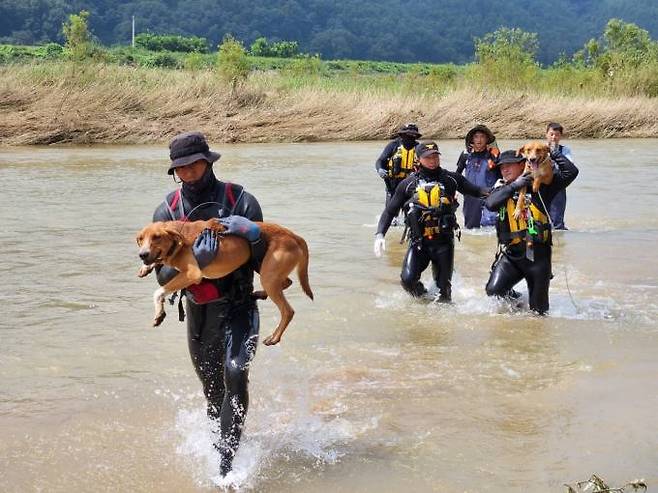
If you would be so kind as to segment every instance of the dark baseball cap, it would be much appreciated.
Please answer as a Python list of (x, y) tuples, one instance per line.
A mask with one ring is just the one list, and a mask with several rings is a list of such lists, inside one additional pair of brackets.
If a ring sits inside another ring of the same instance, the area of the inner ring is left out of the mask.
[(415, 148), (415, 153), (418, 158), (425, 157), (434, 154), (441, 154), (439, 150), (438, 145), (434, 142), (425, 142), (418, 144)]
[(500, 154), (497, 161), (496, 160), (496, 165), (499, 166), (505, 164), (510, 164), (523, 162), (526, 159), (522, 156), (517, 154), (516, 150), (506, 150)]
[(210, 150), (205, 137), (201, 132), (195, 131), (177, 134), (169, 144), (171, 164), (168, 170), (168, 174), (173, 175), (175, 168), (189, 165), (198, 160), (203, 159), (210, 163), (217, 161), (221, 155)]

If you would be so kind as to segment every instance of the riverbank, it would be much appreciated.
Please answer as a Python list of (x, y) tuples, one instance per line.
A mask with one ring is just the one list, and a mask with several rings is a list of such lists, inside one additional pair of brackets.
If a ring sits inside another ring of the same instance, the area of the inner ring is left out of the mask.
[(0, 124), (0, 145), (82, 144), (103, 143), (162, 143), (181, 130), (200, 129), (214, 142), (297, 142), (375, 140), (387, 139), (402, 122), (415, 121), (428, 139), (461, 138), (475, 123), (486, 123), (501, 138), (529, 138), (541, 136), (548, 121), (559, 121), (564, 125), (570, 138), (658, 137), (658, 98), (574, 95), (569, 96), (527, 91), (490, 90), (465, 83), (443, 83), (430, 77), (405, 78), (348, 76), (338, 79), (272, 71), (252, 73), (244, 84), (234, 89), (222, 83), (213, 70), (183, 70), (149, 69), (103, 64), (60, 63), (25, 64), (0, 67), (0, 106), (4, 114)]

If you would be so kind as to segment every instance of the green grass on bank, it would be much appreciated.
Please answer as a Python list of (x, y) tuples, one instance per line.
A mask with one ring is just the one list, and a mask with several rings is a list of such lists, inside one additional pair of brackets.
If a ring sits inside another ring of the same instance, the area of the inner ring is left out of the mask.
[[(278, 58), (248, 56), (253, 81), (263, 80), (270, 73), (278, 76), (268, 78), (268, 84), (274, 82), (279, 89), (290, 90), (310, 86), (328, 90), (428, 94), (444, 93), (458, 89), (469, 89), (479, 91), (521, 91), (559, 96), (593, 96), (608, 97), (631, 96), (658, 96), (658, 64), (649, 64), (630, 71), (605, 74), (594, 68), (567, 64), (544, 68), (534, 65), (516, 66), (509, 64), (484, 65), (475, 63), (464, 65), (417, 63), (413, 64), (351, 60), (322, 60), (316, 57)], [(173, 72), (180, 72), (182, 76), (214, 71), (217, 66), (217, 53), (186, 53), (162, 51), (157, 52), (123, 46), (111, 48), (97, 48), (90, 59), (78, 63), (77, 67), (85, 65), (116, 65)], [(41, 46), (0, 45), (0, 66), (29, 65), (33, 67), (33, 76), (42, 71), (55, 78), (69, 66), (67, 50), (56, 42)]]

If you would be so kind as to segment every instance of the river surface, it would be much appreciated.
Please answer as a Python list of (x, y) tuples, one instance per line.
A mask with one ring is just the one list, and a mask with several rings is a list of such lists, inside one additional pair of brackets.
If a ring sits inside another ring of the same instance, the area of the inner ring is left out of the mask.
[[(581, 174), (568, 191), (567, 232), (556, 233), (550, 316), (540, 318), (485, 297), (484, 287), (495, 250), (493, 231), (465, 232), (456, 247), (453, 305), (414, 302), (398, 286), (404, 247), (398, 243), (401, 228), (390, 228), (385, 256), (377, 260), (371, 250), (376, 221), (383, 204), (383, 186), (372, 166), (384, 142), (213, 146), (224, 155), (215, 168), (219, 177), (245, 185), (260, 200), (266, 219), (292, 228), (307, 239), (311, 253), (310, 280), (317, 299), (311, 303), (296, 283), (286, 293), (297, 314), (278, 347), (260, 346), (250, 374), (251, 405), (234, 472), (220, 481), (209, 439), (203, 398), (187, 352), (185, 326), (177, 321), (173, 306), (162, 327), (151, 329), (153, 278), (139, 279), (135, 233), (150, 220), (154, 208), (175, 185), (167, 174), (167, 146), (0, 148), (0, 230), (2, 315), (0, 319), (0, 492), (135, 491), (206, 492), (224, 488), (264, 492), (565, 491), (563, 484), (588, 479), (594, 472), (615, 486), (643, 476), (651, 489), (658, 485), (658, 193), (658, 140), (569, 141)], [(261, 301), (262, 334), (270, 334), (279, 318), (274, 305)], [(453, 170), (462, 142), (441, 142), (443, 166)], [(502, 148), (517, 148), (519, 141), (502, 141)]]

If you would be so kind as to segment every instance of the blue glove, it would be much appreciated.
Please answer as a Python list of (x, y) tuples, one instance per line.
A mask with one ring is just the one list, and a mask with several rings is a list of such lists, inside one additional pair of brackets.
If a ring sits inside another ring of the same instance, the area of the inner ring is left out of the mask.
[(377, 172), (382, 179), (383, 179), (388, 177), (388, 173), (387, 170), (380, 168), (379, 169), (378, 167)]
[(226, 228), (225, 234), (232, 234), (243, 238), (250, 242), (256, 242), (260, 237), (260, 229), (258, 225), (246, 218), (241, 216), (234, 215), (219, 219), (220, 223)]
[(193, 245), (192, 250), (194, 256), (200, 269), (203, 269), (210, 264), (217, 255), (219, 243), (218, 241), (217, 234), (209, 229), (204, 229), (202, 233), (197, 237)]
[(517, 191), (525, 187), (532, 185), (533, 181), (532, 174), (528, 173), (527, 174), (523, 174), (516, 178), (511, 184), (512, 190)]

